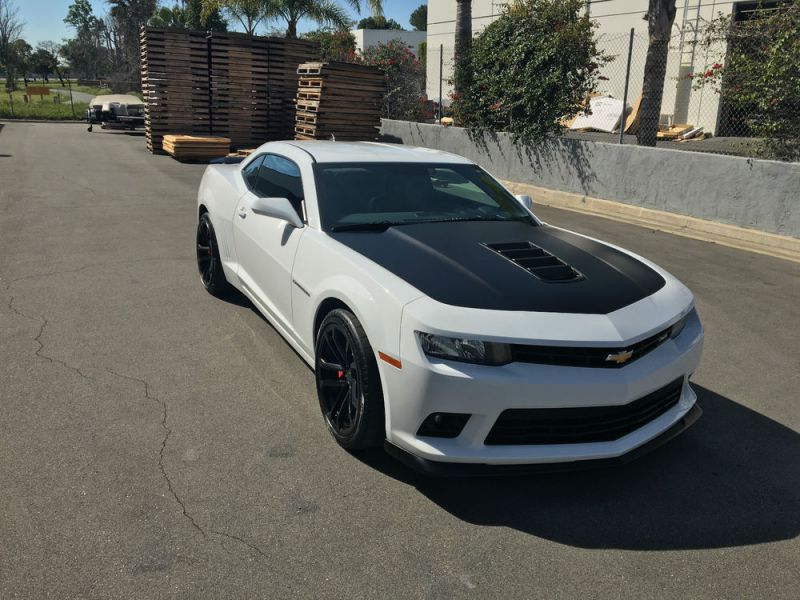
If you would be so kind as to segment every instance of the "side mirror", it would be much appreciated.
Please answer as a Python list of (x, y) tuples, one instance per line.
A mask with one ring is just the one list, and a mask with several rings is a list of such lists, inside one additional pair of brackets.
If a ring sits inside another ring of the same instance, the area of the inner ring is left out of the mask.
[(304, 227), (304, 223), (300, 218), (291, 203), (287, 198), (274, 197), (270, 198), (253, 197), (249, 204), (254, 213), (269, 216), (286, 221), (294, 227), (299, 229)]
[(526, 209), (531, 210), (533, 205), (531, 197), (528, 195), (515, 195), (515, 197)]

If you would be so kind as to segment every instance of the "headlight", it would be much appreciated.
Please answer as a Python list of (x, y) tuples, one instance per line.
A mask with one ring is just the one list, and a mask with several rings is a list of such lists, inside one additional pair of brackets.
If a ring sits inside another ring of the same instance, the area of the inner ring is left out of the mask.
[(470, 363), (492, 365), (502, 365), (511, 362), (511, 345), (463, 338), (454, 338), (436, 335), (417, 331), (416, 333), (424, 353), (428, 356), (433, 357)]
[(670, 328), (669, 337), (672, 339), (674, 339), (680, 335), (684, 328), (688, 319), (694, 316), (696, 309), (693, 309), (677, 322)]

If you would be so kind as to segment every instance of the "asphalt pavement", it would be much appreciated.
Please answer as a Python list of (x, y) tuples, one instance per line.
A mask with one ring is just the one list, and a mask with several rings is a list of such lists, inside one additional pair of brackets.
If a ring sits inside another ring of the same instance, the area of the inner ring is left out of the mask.
[(571, 212), (540, 208), (542, 219), (619, 244), (660, 263), (693, 289), (706, 330), (706, 355), (693, 380), (705, 415), (694, 427), (668, 445), (627, 466), (588, 472), (483, 480), (430, 480), (412, 473), (380, 452), (354, 456), (340, 449), (325, 431), (316, 400), (312, 372), (246, 300), (216, 300), (201, 288), (194, 260), (195, 194), (204, 167), (148, 154), (143, 137), (122, 132), (87, 132), (82, 124), (16, 124), (0, 128), (0, 598), (701, 598), (800, 598), (800, 264)]

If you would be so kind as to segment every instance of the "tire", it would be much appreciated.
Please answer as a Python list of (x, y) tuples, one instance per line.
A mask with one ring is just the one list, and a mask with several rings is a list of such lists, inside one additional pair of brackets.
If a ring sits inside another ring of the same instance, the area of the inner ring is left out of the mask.
[(327, 428), (338, 444), (348, 450), (358, 450), (381, 446), (385, 438), (384, 404), (379, 373), (373, 350), (359, 321), (351, 312), (343, 309), (335, 309), (324, 318), (318, 332), (315, 348), (315, 372), (320, 408)]
[(209, 293), (217, 297), (221, 297), (230, 293), (232, 288), (225, 276), (220, 257), (215, 232), (208, 213), (204, 213), (199, 220), (196, 237), (197, 263), (203, 286)]

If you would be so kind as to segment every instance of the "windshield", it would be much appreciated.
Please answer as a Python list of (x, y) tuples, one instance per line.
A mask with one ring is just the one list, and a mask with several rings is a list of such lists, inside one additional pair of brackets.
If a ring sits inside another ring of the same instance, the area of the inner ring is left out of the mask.
[(491, 177), (477, 166), (421, 163), (319, 163), (314, 165), (319, 209), (323, 229), (331, 231), (358, 229), (360, 225), (387, 226), (428, 222), (485, 220), (492, 221), (526, 220), (535, 223), (527, 211)]

